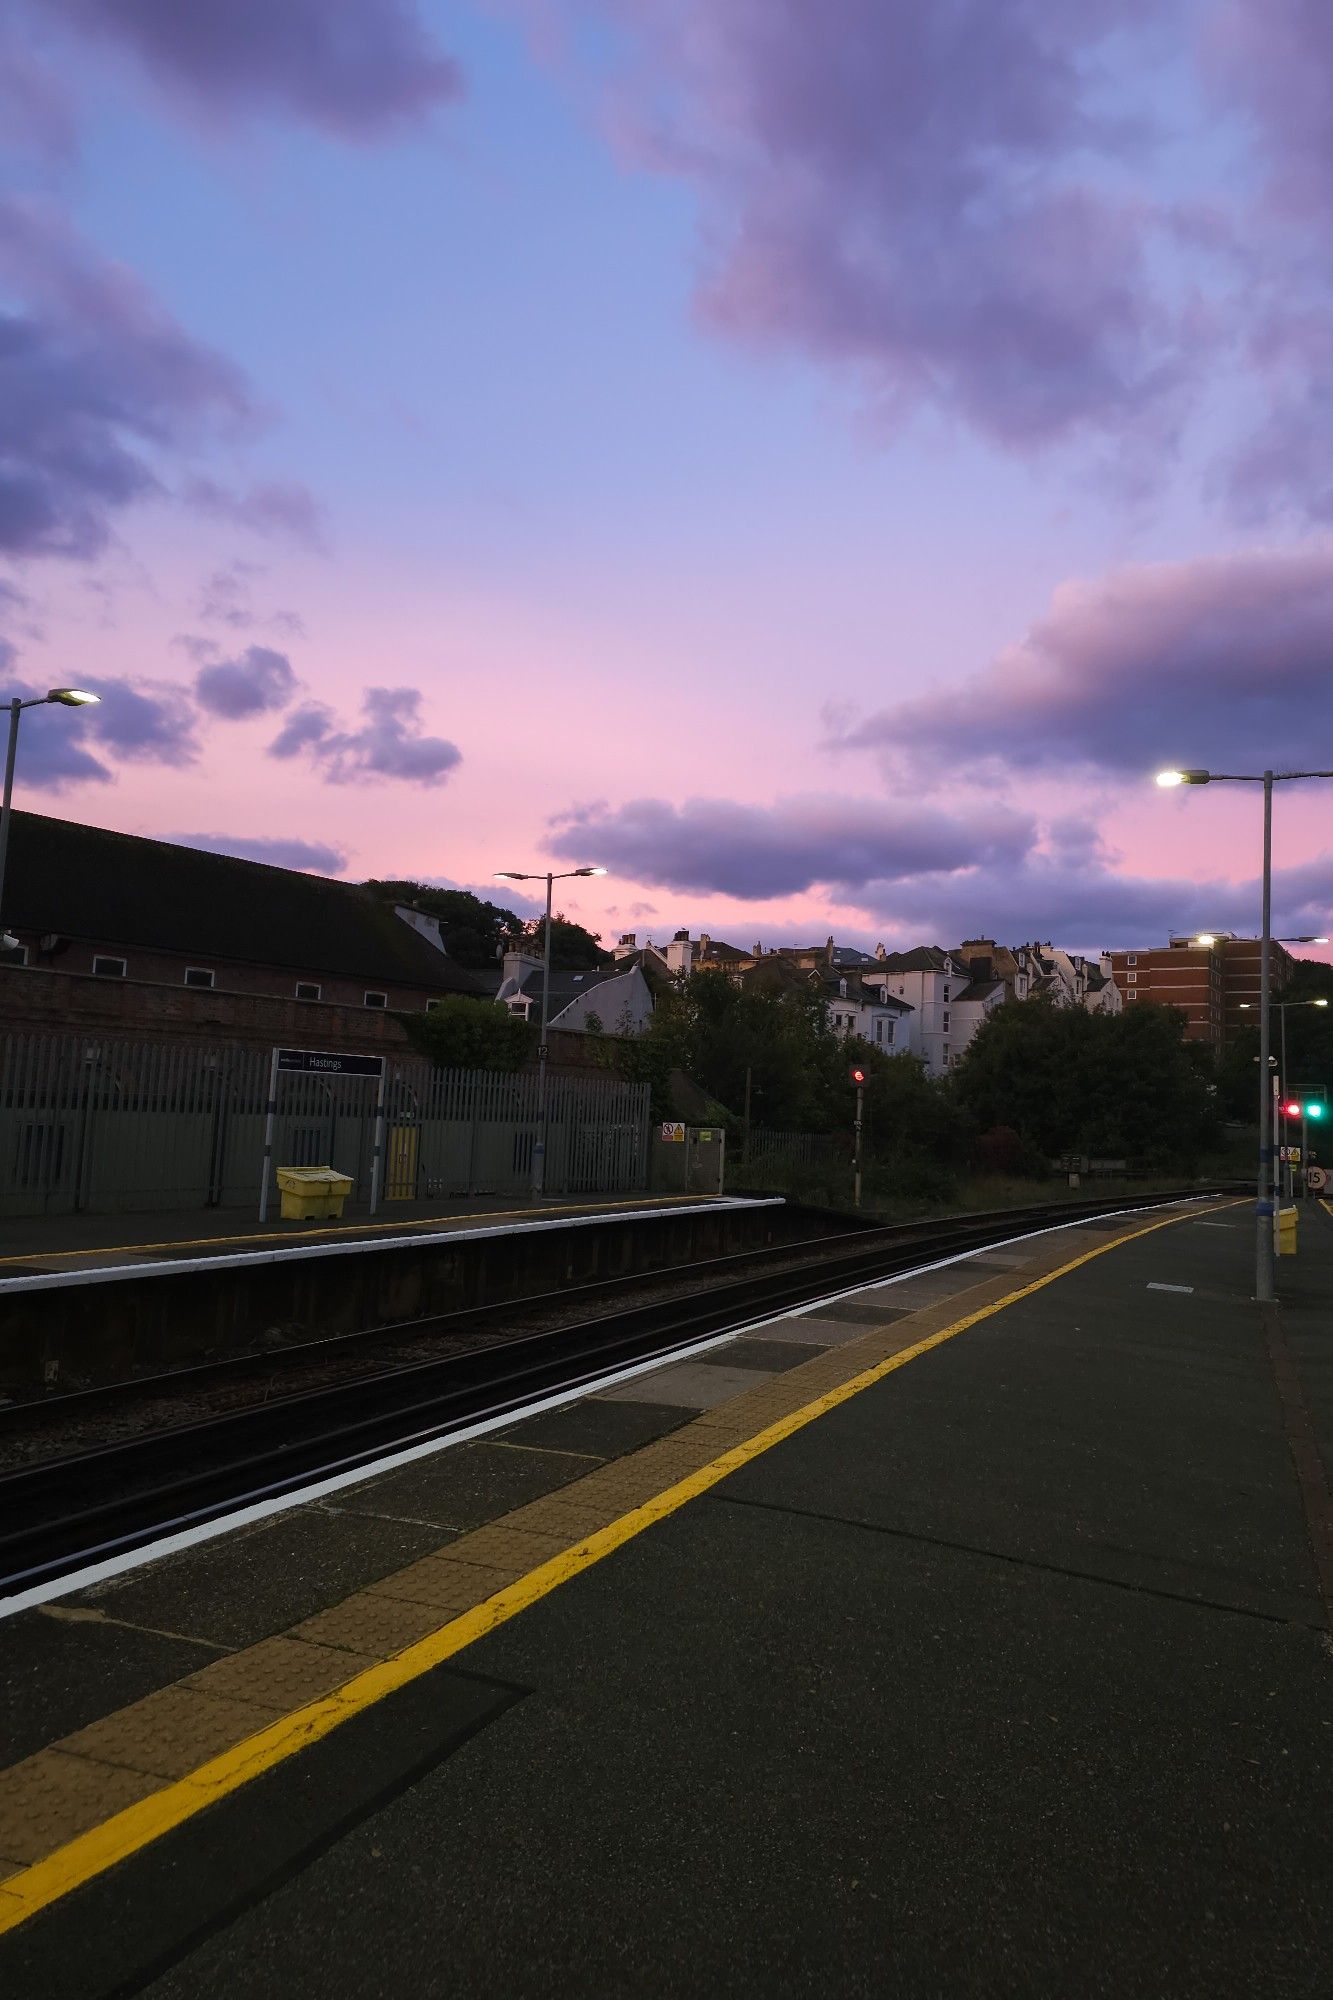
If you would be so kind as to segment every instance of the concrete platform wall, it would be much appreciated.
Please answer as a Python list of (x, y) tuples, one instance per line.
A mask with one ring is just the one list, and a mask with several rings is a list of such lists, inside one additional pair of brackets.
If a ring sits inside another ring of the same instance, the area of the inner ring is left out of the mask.
[(153, 1267), (100, 1278), (90, 1272), (66, 1279), (0, 1285), (0, 1387), (14, 1394), (42, 1387), (68, 1389), (189, 1365), (280, 1341), (309, 1340), (546, 1292), (604, 1277), (662, 1270), (704, 1259), (843, 1230), (844, 1221), (781, 1205), (702, 1209), (589, 1221), (549, 1228), (520, 1228), (424, 1241), (418, 1237), (206, 1260), (187, 1268)]

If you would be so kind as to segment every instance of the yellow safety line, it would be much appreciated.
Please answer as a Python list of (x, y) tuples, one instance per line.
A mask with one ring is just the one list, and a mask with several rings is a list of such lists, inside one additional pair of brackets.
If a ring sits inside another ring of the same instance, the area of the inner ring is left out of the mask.
[(135, 1255), (151, 1251), (220, 1248), (232, 1244), (253, 1245), (269, 1242), (304, 1243), (315, 1237), (338, 1236), (352, 1239), (360, 1232), (377, 1234), (403, 1230), (438, 1228), (454, 1224), (461, 1226), (516, 1217), (541, 1217), (574, 1214), (599, 1214), (603, 1209), (630, 1209), (638, 1206), (684, 1204), (709, 1199), (708, 1196), (665, 1196), (634, 1197), (589, 1208), (578, 1204), (505, 1211), (486, 1211), (468, 1215), (419, 1218), (393, 1223), (366, 1222), (349, 1224), (337, 1229), (303, 1229), (297, 1237), (291, 1230), (228, 1236), (220, 1236), (74, 1250), (34, 1250), (26, 1253), (0, 1257), (0, 1266), (37, 1260), (98, 1256), (109, 1257)]
[(922, 1355), (1110, 1251), (1182, 1219), (1174, 1215), (1136, 1229), (1088, 1251), (861, 1372), (720, 1454), (712, 1461), (388, 1659), (363, 1670), (331, 1694), (300, 1707), (0, 1883), (0, 1934), (4, 1934), (374, 1705), (457, 1654), (783, 1440)]

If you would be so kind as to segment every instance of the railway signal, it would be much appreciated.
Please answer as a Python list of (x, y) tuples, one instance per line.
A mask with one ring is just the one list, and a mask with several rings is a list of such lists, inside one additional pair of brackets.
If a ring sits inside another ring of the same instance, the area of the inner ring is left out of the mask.
[(862, 1165), (862, 1123), (864, 1088), (867, 1080), (867, 1071), (859, 1065), (853, 1065), (849, 1071), (849, 1079), (856, 1089), (854, 1131), (854, 1207), (859, 1210), (861, 1203)]

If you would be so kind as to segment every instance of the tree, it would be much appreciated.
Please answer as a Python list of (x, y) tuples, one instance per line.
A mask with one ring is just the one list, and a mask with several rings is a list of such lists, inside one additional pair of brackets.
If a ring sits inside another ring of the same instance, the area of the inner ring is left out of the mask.
[[(597, 968), (612, 963), (611, 955), (602, 949), (598, 936), (570, 920), (557, 910), (552, 918), (552, 969), (558, 971), (579, 971)], [(525, 948), (538, 959), (544, 954), (545, 920), (544, 916), (524, 925), (523, 938)]]
[(982, 1132), (1007, 1125), (1043, 1157), (1053, 1159), (1072, 1153), (1128, 1158), (1138, 1164), (1167, 1167), (1189, 1164), (1220, 1137), (1206, 1050), (1185, 1040), (1185, 1017), (1176, 1009), (1139, 1002), (1119, 1016), (1092, 1015), (1081, 1009), (1058, 1009), (1041, 999), (1006, 1004), (982, 1024), (953, 1074), (959, 1101)]
[(928, 1078), (915, 1057), (889, 1055), (859, 1040), (848, 1041), (830, 1030), (823, 991), (797, 982), (750, 980), (739, 986), (718, 968), (701, 970), (660, 996), (648, 1030), (615, 1051), (620, 1073), (652, 1085), (654, 1117), (670, 1116), (670, 1073), (681, 1070), (729, 1112), (732, 1131), (738, 1130), (749, 1071), (752, 1123), (777, 1130), (851, 1135), (854, 1096), (848, 1073), (853, 1062), (866, 1069), (864, 1138), (867, 1155), (891, 1162), (952, 1159), (960, 1149), (962, 1125), (949, 1092)]
[(500, 953), (523, 941), (526, 925), (516, 912), (480, 898), (466, 890), (438, 888), (408, 880), (370, 880), (364, 885), (368, 891), (392, 902), (413, 905), (439, 919), (445, 951), (458, 965), (480, 969), (493, 968)]
[[(1319, 960), (1298, 960), (1291, 979), (1275, 998), (1287, 1003), (1286, 1033), (1289, 1076), (1282, 1079), (1285, 1088), (1297, 1092), (1323, 1088), (1333, 1093), (1333, 965)], [(1259, 1038), (1258, 1005), (1244, 1017), (1246, 1025), (1230, 1036), (1219, 1072), (1219, 1091), (1228, 1116), (1248, 1124), (1256, 1122)], [(1282, 1017), (1274, 1006), (1271, 1017), (1271, 1054), (1280, 1058)], [(1330, 1000), (1327, 1008), (1299, 1004), (1320, 998)]]
[(450, 994), (428, 1013), (401, 1016), (402, 1024), (415, 1046), (439, 1067), (513, 1072), (519, 1070), (536, 1045), (536, 1028), (489, 1000)]

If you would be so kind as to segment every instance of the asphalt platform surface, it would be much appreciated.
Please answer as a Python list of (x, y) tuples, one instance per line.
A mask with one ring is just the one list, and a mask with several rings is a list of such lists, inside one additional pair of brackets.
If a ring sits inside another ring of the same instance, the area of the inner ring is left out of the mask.
[[(107, 1938), (105, 1992), (340, 2000), (396, 1996), (845, 1995), (1050, 1997), (1321, 1996), (1333, 1991), (1329, 1806), (1333, 1756), (1333, 1658), (1312, 1538), (1318, 1498), (1292, 1436), (1303, 1420), (1329, 1450), (1333, 1403), (1333, 1218), (1311, 1211), (1275, 1330), (1250, 1300), (1253, 1222), (1239, 1207), (1205, 1212), (1111, 1251), (913, 1360), (796, 1433), (416, 1683), (85, 1890), (63, 1919)], [(29, 1975), (44, 1989), (39, 1938)]]

